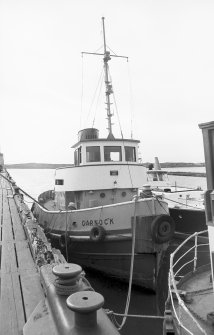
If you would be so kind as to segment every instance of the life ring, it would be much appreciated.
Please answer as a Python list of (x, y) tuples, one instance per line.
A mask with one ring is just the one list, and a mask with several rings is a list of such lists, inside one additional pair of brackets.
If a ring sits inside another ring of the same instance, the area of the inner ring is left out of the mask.
[(168, 215), (160, 215), (154, 219), (151, 225), (151, 233), (153, 241), (160, 244), (163, 243), (167, 242), (171, 239), (174, 234), (175, 228), (175, 223), (173, 219)]
[(103, 241), (105, 238), (106, 234), (106, 230), (101, 226), (96, 226), (92, 228), (90, 232), (90, 239), (93, 241), (97, 242), (99, 241)]

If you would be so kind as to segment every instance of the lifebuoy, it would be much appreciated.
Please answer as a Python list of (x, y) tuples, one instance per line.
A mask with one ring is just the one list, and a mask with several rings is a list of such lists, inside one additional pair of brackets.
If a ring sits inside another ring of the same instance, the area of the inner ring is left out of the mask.
[(161, 243), (167, 242), (171, 239), (174, 234), (175, 228), (175, 223), (173, 219), (168, 215), (160, 215), (154, 219), (151, 225), (151, 233), (153, 241), (160, 244)]
[(92, 228), (90, 232), (90, 238), (91, 240), (96, 242), (99, 241), (103, 241), (105, 238), (106, 234), (106, 230), (101, 226), (96, 226)]

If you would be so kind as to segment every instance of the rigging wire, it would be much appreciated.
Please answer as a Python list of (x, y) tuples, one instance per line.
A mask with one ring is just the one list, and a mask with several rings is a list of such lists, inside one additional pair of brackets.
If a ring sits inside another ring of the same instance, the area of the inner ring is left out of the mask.
[(97, 99), (97, 102), (95, 110), (94, 118), (92, 122), (92, 129), (94, 126), (95, 120), (97, 111), (98, 109), (99, 103), (101, 99), (101, 91), (103, 86), (104, 70), (105, 69), (103, 69), (101, 81), (101, 84), (99, 85), (100, 87)]
[(82, 121), (83, 105), (83, 98), (84, 84), (83, 86), (84, 71), (83, 57), (83, 53), (82, 56), (82, 68), (81, 83), (81, 102), (80, 117), (80, 127), (79, 129), (83, 128), (82, 127)]
[(92, 108), (96, 97), (97, 95), (98, 88), (100, 88), (99, 93), (101, 89), (100, 87), (102, 87), (102, 83), (104, 74), (103, 67), (102, 68), (102, 72), (101, 70), (100, 74), (96, 88), (92, 99), (91, 105), (90, 105), (88, 113), (86, 118), (87, 122), (91, 113)]
[[(120, 120), (118, 110), (116, 101), (114, 92), (113, 94), (113, 98), (116, 111), (117, 119), (118, 117), (118, 122), (119, 126), (122, 139), (123, 143), (123, 148), (125, 149), (124, 137), (123, 134)], [(126, 161), (128, 169), (130, 181), (132, 186), (132, 188), (134, 188), (133, 183), (132, 177), (130, 169), (129, 163), (130, 162)], [(112, 81), (111, 76), (109, 72), (111, 83)]]
[(130, 108), (131, 125), (131, 139), (133, 139), (133, 125), (134, 111), (134, 107), (133, 90), (131, 78), (130, 64), (129, 61), (127, 65), (128, 71), (128, 75), (129, 81), (128, 79), (129, 85), (129, 92), (130, 94), (129, 93), (130, 100), (129, 98)]

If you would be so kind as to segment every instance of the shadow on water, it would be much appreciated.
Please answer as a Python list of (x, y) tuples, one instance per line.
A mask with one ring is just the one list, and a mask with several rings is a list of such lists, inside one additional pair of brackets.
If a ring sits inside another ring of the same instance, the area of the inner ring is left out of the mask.
[[(115, 279), (109, 278), (102, 274), (92, 271), (86, 270), (86, 275), (91, 284), (96, 291), (100, 293), (104, 296), (105, 300), (104, 308), (115, 312), (123, 314), (125, 310), (127, 296), (128, 290), (128, 284)], [(158, 315), (157, 295), (149, 291), (133, 286), (129, 311), (129, 314), (138, 315)], [(158, 319), (143, 319), (132, 317), (128, 317), (126, 322), (124, 326), (120, 332), (120, 334), (126, 335), (130, 334), (137, 335), (142, 335), (151, 334), (158, 335), (162, 334), (162, 320)], [(117, 316), (117, 320), (120, 324), (122, 320), (121, 317)]]
[[(128, 314), (135, 315), (142, 315), (163, 316), (165, 304), (168, 293), (168, 275), (169, 271), (170, 255), (182, 241), (180, 240), (174, 240), (171, 244), (166, 252), (161, 264), (157, 284), (157, 292), (155, 295), (153, 292), (134, 286), (132, 288), (131, 300)], [(113, 278), (110, 278), (102, 273), (83, 268), (86, 273), (86, 277), (90, 282), (93, 288), (104, 296), (105, 301), (104, 308), (114, 312), (123, 314), (125, 310), (128, 291), (128, 284)], [(147, 318), (128, 317), (126, 322), (120, 333), (123, 335), (145, 335), (149, 334), (156, 335), (163, 335), (163, 319), (157, 318), (153, 319)], [(201, 265), (207, 264), (209, 259), (209, 250), (208, 246), (204, 246), (198, 253), (199, 263)], [(192, 261), (189, 265), (189, 260), (194, 258), (194, 252), (192, 249), (181, 262), (187, 264), (185, 267), (185, 273), (192, 270)], [(190, 243), (184, 248), (179, 251), (177, 258), (187, 250), (192, 247), (194, 243)], [(116, 318), (119, 325), (122, 321), (122, 317), (118, 316)]]

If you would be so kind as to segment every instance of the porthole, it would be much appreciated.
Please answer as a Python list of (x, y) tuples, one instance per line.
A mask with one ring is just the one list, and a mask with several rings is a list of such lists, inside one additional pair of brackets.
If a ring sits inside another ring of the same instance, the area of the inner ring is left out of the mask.
[(126, 196), (126, 192), (124, 191), (121, 193), (122, 197), (125, 197)]
[(105, 197), (105, 193), (103, 191), (101, 194), (100, 192), (100, 197), (103, 198)]

